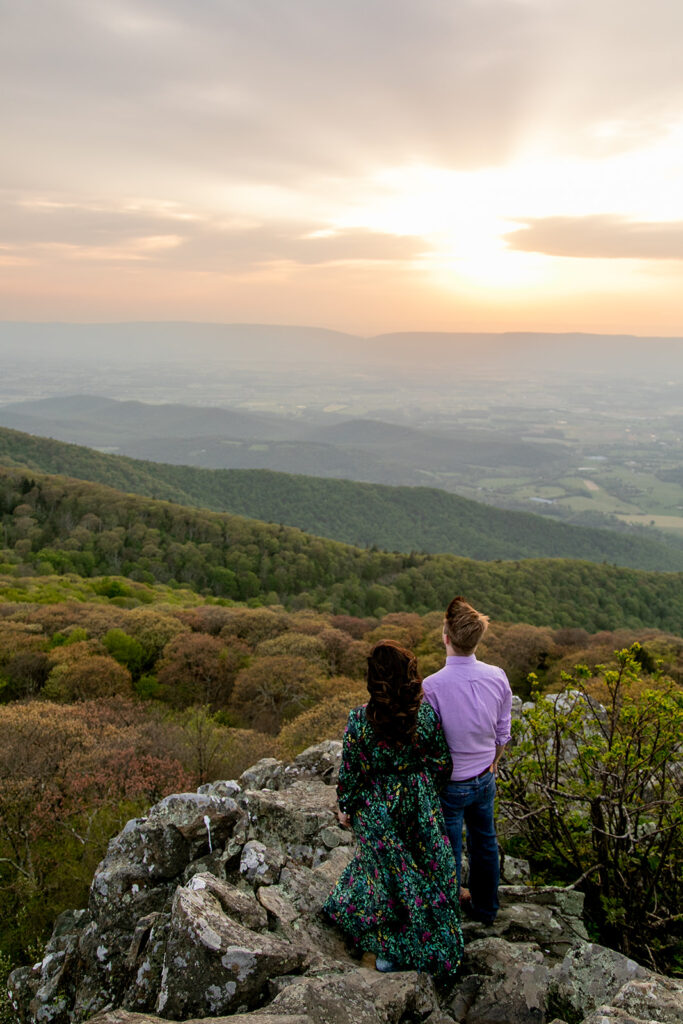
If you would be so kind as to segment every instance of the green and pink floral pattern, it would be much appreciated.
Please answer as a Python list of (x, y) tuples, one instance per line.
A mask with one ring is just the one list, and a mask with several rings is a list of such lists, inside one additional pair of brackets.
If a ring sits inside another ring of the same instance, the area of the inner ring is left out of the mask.
[(376, 954), (395, 963), (398, 968), (422, 970), (437, 975), (454, 974), (461, 959), (463, 949), (455, 865), (440, 806), (438, 790), (449, 781), (453, 764), (437, 715), (425, 701), (419, 708), (416, 743), (395, 748), (377, 739), (367, 719), (364, 706), (351, 710), (346, 730), (337, 790), (340, 809), (350, 815), (357, 840), (357, 852), (322, 908), (359, 949)]

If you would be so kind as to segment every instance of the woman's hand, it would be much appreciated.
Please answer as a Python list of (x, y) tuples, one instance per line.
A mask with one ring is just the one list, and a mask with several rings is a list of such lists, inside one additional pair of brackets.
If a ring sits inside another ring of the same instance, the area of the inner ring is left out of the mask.
[(351, 821), (350, 816), (346, 813), (337, 808), (336, 813), (339, 822), (342, 827), (347, 828), (351, 828)]

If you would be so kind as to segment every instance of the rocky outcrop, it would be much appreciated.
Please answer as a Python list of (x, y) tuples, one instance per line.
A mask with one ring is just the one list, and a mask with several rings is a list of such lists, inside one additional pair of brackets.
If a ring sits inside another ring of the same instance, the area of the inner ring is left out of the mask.
[(492, 928), (465, 921), (466, 951), (460, 974), (446, 983), (416, 972), (377, 973), (371, 956), (353, 959), (341, 935), (319, 914), (325, 898), (353, 854), (353, 834), (339, 827), (333, 810), (341, 744), (330, 742), (306, 750), (291, 765), (265, 758), (236, 780), (207, 784), (197, 793), (172, 795), (153, 807), (145, 818), (130, 821), (110, 845), (93, 878), (88, 909), (61, 914), (40, 963), (14, 972), (9, 981), (18, 1024), (160, 1024), (167, 1020), (221, 1024), (450, 1024), (679, 1024), (683, 1019), (683, 982), (656, 975), (622, 955), (589, 942), (582, 920), (583, 895), (556, 887), (535, 888), (525, 884), (528, 866), (510, 858), (505, 862), (500, 914)]

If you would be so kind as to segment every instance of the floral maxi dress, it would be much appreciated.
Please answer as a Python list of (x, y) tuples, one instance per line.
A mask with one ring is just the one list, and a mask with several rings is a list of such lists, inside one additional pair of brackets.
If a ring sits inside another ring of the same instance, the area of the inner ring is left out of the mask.
[(454, 973), (460, 961), (463, 949), (455, 862), (443, 819), (437, 789), (449, 782), (453, 764), (437, 715), (425, 701), (419, 706), (416, 743), (394, 747), (376, 738), (363, 706), (351, 710), (345, 734), (337, 791), (339, 808), (350, 815), (357, 841), (355, 855), (322, 908), (360, 950), (372, 952), (394, 962), (399, 968), (424, 970), (436, 975)]

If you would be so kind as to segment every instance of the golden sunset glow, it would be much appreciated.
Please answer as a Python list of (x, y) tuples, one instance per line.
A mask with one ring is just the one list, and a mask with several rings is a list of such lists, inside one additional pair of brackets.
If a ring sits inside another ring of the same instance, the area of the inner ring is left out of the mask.
[(683, 79), (675, 43), (683, 26), (683, 9), (665, 0), (644, 7), (635, 0), (594, 4), (564, 0), (474, 0), (452, 5), (428, 2), (355, 4), (263, 2), (258, 19), (237, 1), (204, 7), (150, 0), (57, 1), (45, 9), (30, 1), (6, 6), (0, 53), (0, 88), (8, 99), (0, 182), (0, 319), (171, 319), (313, 323), (361, 333), (404, 329), (585, 330), (679, 334), (683, 328)]

